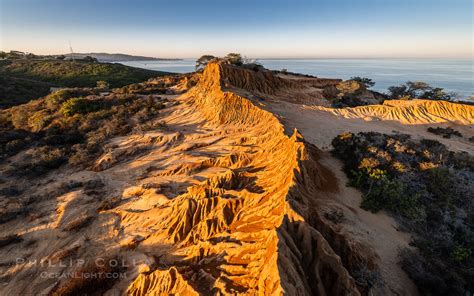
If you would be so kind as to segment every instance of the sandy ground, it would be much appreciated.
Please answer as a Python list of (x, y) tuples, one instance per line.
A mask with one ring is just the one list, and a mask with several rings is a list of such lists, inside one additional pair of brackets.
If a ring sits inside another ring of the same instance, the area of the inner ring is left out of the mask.
[[(276, 114), (289, 130), (296, 128), (304, 135), (307, 140), (324, 150), (331, 150), (331, 140), (338, 135), (345, 132), (367, 132), (372, 131), (390, 134), (395, 133), (409, 134), (415, 139), (429, 139), (436, 140), (446, 145), (450, 150), (459, 151), (464, 151), (474, 154), (474, 146), (472, 142), (469, 142), (468, 138), (474, 136), (474, 124), (466, 125), (460, 125), (450, 122), (442, 123), (420, 124), (404, 124), (398, 121), (392, 120), (385, 120), (354, 118), (347, 118), (343, 116), (339, 116), (314, 106), (298, 105), (280, 101), (268, 103), (267, 108)], [(453, 136), (449, 140), (437, 135), (427, 132), (427, 127), (451, 127), (463, 134), (463, 138)]]

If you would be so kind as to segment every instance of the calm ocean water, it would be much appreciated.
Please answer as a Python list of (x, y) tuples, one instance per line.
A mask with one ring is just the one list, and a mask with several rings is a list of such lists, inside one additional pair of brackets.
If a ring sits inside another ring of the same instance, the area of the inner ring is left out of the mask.
[[(292, 72), (314, 75), (319, 77), (348, 79), (354, 76), (370, 77), (376, 83), (373, 89), (382, 92), (386, 92), (389, 86), (396, 85), (409, 81), (424, 81), (433, 86), (444, 88), (447, 92), (456, 92), (464, 98), (474, 95), (474, 59), (469, 59), (258, 59), (259, 62), (269, 69), (276, 70), (286, 69)], [(135, 67), (181, 73), (194, 71), (194, 65), (195, 59), (186, 59), (178, 61), (167, 61), (123, 62), (123, 64)]]

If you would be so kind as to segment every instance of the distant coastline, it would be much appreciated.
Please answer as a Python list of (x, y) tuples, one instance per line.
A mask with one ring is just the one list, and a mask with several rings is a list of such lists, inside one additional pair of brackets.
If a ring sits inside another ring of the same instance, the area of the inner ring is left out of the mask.
[[(388, 87), (401, 84), (407, 81), (424, 81), (433, 86), (444, 88), (447, 92), (457, 92), (463, 100), (469, 100), (474, 94), (474, 83), (472, 79), (474, 72), (472, 67), (474, 60), (470, 59), (431, 59), (401, 58), (390, 59), (384, 58), (379, 59), (375, 58), (367, 59), (357, 58), (347, 59), (274, 59), (260, 58), (256, 60), (267, 68), (273, 70), (287, 69), (288, 71), (328, 78), (350, 79), (350, 77), (358, 76), (371, 78), (376, 84), (372, 89), (381, 92), (388, 92)], [(126, 65), (146, 69), (179, 73), (193, 72), (196, 59), (184, 59), (177, 61), (149, 61), (145, 63), (140, 61), (127, 61), (119, 62)]]
[[(142, 56), (138, 56), (118, 53), (73, 53), (72, 55), (76, 58), (83, 58), (89, 56), (95, 58), (101, 62), (115, 62), (136, 61), (180, 61), (183, 59), (173, 58), (162, 58)], [(71, 53), (66, 54), (62, 54), (68, 58), (71, 56)]]

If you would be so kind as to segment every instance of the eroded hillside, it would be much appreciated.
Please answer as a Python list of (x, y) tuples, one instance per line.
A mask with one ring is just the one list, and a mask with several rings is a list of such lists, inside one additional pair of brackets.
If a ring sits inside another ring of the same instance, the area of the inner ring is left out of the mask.
[[(413, 286), (394, 261), (396, 243), (381, 246), (368, 233), (386, 232), (386, 238), (395, 240), (399, 234), (390, 225), (390, 219), (356, 218), (359, 210), (336, 199), (347, 192), (341, 176), (323, 152), (290, 127), (291, 118), (283, 118), (272, 113), (283, 102), (327, 105), (324, 89), (335, 87), (340, 81), (275, 75), (267, 70), (250, 69), (219, 63), (210, 63), (198, 79), (197, 84), (182, 95), (169, 95), (152, 81), (143, 85), (133, 85), (116, 92), (137, 94), (125, 100), (100, 96), (80, 102), (93, 101), (97, 109), (85, 108), (80, 112), (95, 115), (89, 120), (100, 120), (97, 129), (108, 126), (105, 108), (111, 108), (129, 117), (126, 133), (110, 133), (105, 129), (102, 141), (85, 169), (70, 162), (39, 176), (24, 178), (13, 173), (15, 166), (30, 150), (8, 155), (1, 165), (3, 218), (0, 230), (1, 274), (1, 294), (34, 294), (71, 295), (84, 293), (146, 295), (246, 294), (251, 295), (355, 295), (373, 293), (413, 293)], [(171, 90), (187, 91), (190, 78), (166, 84)], [(120, 110), (116, 102), (125, 102), (136, 108), (134, 112)], [(118, 278), (87, 277), (86, 274), (121, 274)], [(378, 253), (377, 247), (394, 253), (387, 257)], [(324, 130), (325, 126), (312, 126), (312, 131)], [(57, 118), (58, 122), (66, 124), (71, 119)], [(384, 263), (394, 264), (387, 271)], [(134, 101), (148, 102), (141, 106)]]
[[(87, 290), (94, 286), (140, 295), (147, 293), (214, 293), (279, 294), (285, 291), (291, 294), (359, 294), (365, 287), (358, 287), (351, 273), (361, 266), (374, 268), (371, 262), (358, 253), (357, 245), (350, 244), (333, 232), (327, 221), (316, 211), (318, 198), (336, 187), (333, 175), (318, 163), (318, 149), (305, 141), (297, 131), (287, 136), (280, 122), (270, 113), (259, 108), (251, 101), (232, 92), (223, 91), (223, 65), (211, 64), (206, 69), (197, 85), (176, 101), (177, 105), (165, 108), (155, 120), (167, 123), (163, 129), (113, 139), (108, 143), (107, 153), (98, 158), (91, 170), (82, 171), (64, 166), (38, 181), (32, 199), (16, 207), (25, 207), (24, 212), (2, 225), (4, 261), (2, 291), (29, 295), (34, 292), (68, 294)], [(66, 278), (41, 278), (43, 272), (86, 272), (86, 268), (77, 264), (49, 267), (30, 263), (34, 260), (51, 259), (55, 262), (72, 259), (92, 260), (105, 255), (109, 258), (119, 258), (127, 263), (127, 277), (109, 284)], [(14, 199), (22, 200), (34, 192), (27, 189)], [(3, 185), (13, 185), (14, 179), (5, 179)], [(14, 201), (5, 201), (7, 207), (15, 207)], [(23, 258), (24, 262), (15, 262), (16, 258)]]

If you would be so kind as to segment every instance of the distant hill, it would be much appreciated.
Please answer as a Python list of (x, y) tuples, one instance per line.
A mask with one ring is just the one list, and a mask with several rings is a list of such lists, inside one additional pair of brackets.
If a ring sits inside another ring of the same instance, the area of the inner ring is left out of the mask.
[[(153, 57), (139, 56), (124, 54), (117, 53), (113, 54), (107, 53), (75, 53), (73, 54), (75, 58), (83, 58), (87, 56), (90, 56), (95, 58), (102, 62), (110, 62), (133, 61), (143, 61), (164, 60), (181, 60), (179, 59), (175, 59), (157, 58)], [(64, 54), (68, 60), (70, 58), (70, 54)]]
[(105, 81), (112, 87), (121, 87), (129, 84), (141, 82), (153, 77), (169, 74), (171, 73), (166, 72), (149, 70), (126, 66), (121, 64), (78, 61), (50, 60), (35, 60), (20, 59), (16, 60), (0, 60), (0, 109), (28, 102), (29, 100), (41, 97), (47, 95), (52, 87), (92, 87), (96, 86), (97, 81)]

